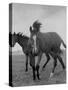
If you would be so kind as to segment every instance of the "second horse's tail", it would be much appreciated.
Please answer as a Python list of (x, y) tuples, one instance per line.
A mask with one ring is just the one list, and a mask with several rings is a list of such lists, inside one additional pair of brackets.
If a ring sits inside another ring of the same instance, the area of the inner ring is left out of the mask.
[(62, 39), (62, 43), (65, 48), (66, 48), (66, 45)]

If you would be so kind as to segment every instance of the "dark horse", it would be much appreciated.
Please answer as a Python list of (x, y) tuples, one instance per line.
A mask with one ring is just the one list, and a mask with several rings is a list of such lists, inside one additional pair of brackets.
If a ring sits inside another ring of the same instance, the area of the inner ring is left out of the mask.
[(60, 55), (62, 52), (61, 48), (60, 50), (61, 42), (66, 49), (66, 46), (61, 38), (56, 32), (52, 32), (44, 33), (40, 32), (40, 29), (41, 23), (37, 21), (36, 20), (33, 24), (33, 27), (30, 27), (30, 31), (31, 35), (30, 36), (33, 41), (32, 46), (33, 48), (32, 53), (38, 55), (38, 61), (36, 67), (38, 79), (40, 79), (39, 76), (39, 65), (41, 60), (42, 54), (43, 53), (45, 53), (47, 58), (47, 60), (45, 64), (43, 65), (43, 69), (49, 61), (50, 60), (50, 56), (48, 55), (51, 55), (53, 57), (54, 61), (54, 66), (52, 70), (52, 74), (51, 72), (50, 77), (54, 75), (53, 74), (57, 64), (57, 58), (59, 60), (61, 64), (63, 69), (65, 69), (65, 66)]
[(12, 36), (12, 46), (15, 47), (13, 46), (17, 43), (21, 46), (24, 53), (26, 57), (26, 70), (24, 71), (28, 71), (28, 58), (27, 45), (29, 39), (30, 38), (24, 35), (22, 37), (22, 33), (20, 33), (20, 32), (16, 34), (14, 31), (14, 34)]
[(26, 57), (26, 72), (28, 69), (28, 57), (30, 60), (30, 66), (32, 67), (33, 73), (33, 78), (35, 81), (35, 58), (32, 54), (32, 49), (31, 44), (32, 46), (31, 42), (32, 44), (31, 39), (28, 39), (30, 38), (24, 35), (23, 36), (21, 32), (20, 32), (16, 34), (15, 31), (13, 35), (12, 33), (12, 46), (13, 48), (16, 43), (17, 43), (21, 46), (24, 53)]

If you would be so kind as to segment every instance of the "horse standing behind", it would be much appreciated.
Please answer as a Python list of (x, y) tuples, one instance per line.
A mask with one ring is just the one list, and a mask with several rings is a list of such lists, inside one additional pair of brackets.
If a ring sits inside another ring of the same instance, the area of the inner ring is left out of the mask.
[(61, 64), (63, 69), (65, 69), (65, 66), (60, 55), (62, 51), (60, 48), (61, 44), (61, 42), (66, 49), (66, 46), (61, 38), (56, 32), (52, 32), (44, 33), (40, 32), (40, 25), (42, 24), (37, 21), (36, 20), (33, 24), (33, 30), (31, 26), (30, 29), (31, 36), (30, 36), (33, 41), (32, 45), (33, 49), (32, 52), (33, 54), (37, 54), (38, 56), (38, 61), (36, 67), (38, 80), (39, 78), (40, 80), (39, 75), (39, 65), (41, 60), (42, 54), (43, 53), (45, 53), (48, 58), (47, 57), (47, 62), (43, 65), (43, 69), (49, 61), (50, 59), (49, 55), (51, 55), (54, 59), (54, 66), (52, 70), (52, 74), (51, 72), (50, 77), (52, 76), (56, 67), (57, 63), (57, 58), (59, 60)]

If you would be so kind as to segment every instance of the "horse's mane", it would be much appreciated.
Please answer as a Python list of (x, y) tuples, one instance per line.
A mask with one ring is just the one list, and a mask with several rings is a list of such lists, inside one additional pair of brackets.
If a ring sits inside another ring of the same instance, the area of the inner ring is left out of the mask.
[(40, 30), (40, 28), (42, 24), (37, 20), (33, 23), (33, 28), (35, 28), (38, 33)]
[(29, 39), (29, 37), (25, 35), (22, 34), (24, 33), (19, 32), (17, 35), (21, 37), (26, 40), (27, 39)]

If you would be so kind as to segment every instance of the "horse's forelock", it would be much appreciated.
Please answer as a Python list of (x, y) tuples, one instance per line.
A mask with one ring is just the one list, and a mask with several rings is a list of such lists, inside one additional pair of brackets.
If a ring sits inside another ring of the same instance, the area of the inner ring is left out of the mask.
[(33, 27), (37, 32), (40, 31), (40, 28), (42, 24), (37, 20), (37, 22), (36, 20), (33, 24)]
[(33, 23), (33, 27), (40, 27), (42, 25), (41, 22), (39, 22), (38, 20)]

